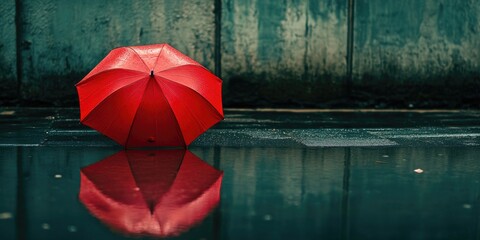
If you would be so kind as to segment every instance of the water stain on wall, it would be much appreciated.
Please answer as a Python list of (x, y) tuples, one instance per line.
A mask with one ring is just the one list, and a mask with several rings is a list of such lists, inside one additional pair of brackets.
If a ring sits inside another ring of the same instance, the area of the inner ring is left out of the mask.
[[(0, 13), (5, 19), (0, 25), (0, 101), (18, 98), (17, 91), (20, 83), (21, 97), (34, 101), (74, 105), (77, 98), (73, 85), (87, 73), (114, 47), (167, 42), (213, 71), (216, 63), (221, 65), (226, 106), (301, 106), (308, 107), (337, 106), (346, 99), (354, 106), (371, 107), (382, 101), (397, 107), (407, 106), (411, 102), (429, 100), (457, 103), (470, 102), (469, 106), (478, 106), (480, 83), (480, 0), (430, 0), (414, 1), (355, 0), (352, 90), (351, 96), (345, 90), (348, 83), (346, 73), (348, 3), (343, 0), (221, 0), (221, 20), (215, 22), (215, 1), (194, 0), (190, 1), (149, 0), (145, 1), (96, 1), (28, 0), (22, 1), (9, 0), (0, 2)], [(16, 3), (21, 4), (21, 26), (15, 26)], [(20, 53), (21, 79), (16, 77), (17, 49)], [(215, 42), (215, 26), (221, 28), (220, 43)], [(21, 29), (21, 39), (17, 39), (16, 29)], [(215, 49), (221, 53), (215, 60)], [(358, 106), (355, 102), (368, 102)], [(16, 49), (17, 40), (21, 47)], [(443, 103), (434, 106), (447, 106)]]
[(346, 27), (346, 9), (336, 1), (243, 1), (229, 0), (224, 2), (224, 8), (222, 14), (222, 68), (223, 76), (226, 81), (226, 96), (235, 96), (227, 98), (227, 105), (245, 104), (256, 105), (268, 104), (285, 105), (306, 105), (341, 95), (341, 82), (345, 75)]

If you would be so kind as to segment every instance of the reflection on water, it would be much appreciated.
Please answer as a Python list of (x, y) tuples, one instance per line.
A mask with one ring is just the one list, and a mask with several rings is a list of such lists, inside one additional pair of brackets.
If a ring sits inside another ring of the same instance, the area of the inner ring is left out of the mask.
[(223, 173), (215, 169), (187, 150), (164, 150), (160, 151), (122, 151), (101, 161), (81, 169), (80, 191), (79, 196), (80, 200), (93, 215), (112, 228), (128, 235), (142, 235), (158, 237), (178, 236), (200, 222), (210, 213), (220, 200), (220, 190)]
[[(91, 148), (14, 147), (0, 147), (0, 239), (122, 239), (129, 238), (110, 230), (154, 233), (147, 226), (154, 225), (159, 230), (162, 222), (155, 223), (146, 216), (151, 215), (161, 206), (186, 206), (179, 210), (163, 207), (171, 216), (186, 216), (190, 197), (177, 198), (187, 186), (176, 187), (179, 177), (205, 179), (198, 174), (208, 173), (206, 184), (200, 184), (204, 190), (191, 190), (197, 193), (208, 191), (218, 173), (210, 165), (224, 172), (219, 206), (199, 222), (175, 238), (179, 239), (435, 239), (480, 239), (480, 149), (475, 147), (419, 148), (410, 147), (354, 148), (191, 148), (192, 152), (202, 160), (195, 159), (200, 166), (189, 170), (206, 169), (199, 172), (183, 173), (182, 167), (187, 161), (186, 156), (175, 177), (171, 174), (175, 168), (174, 153), (165, 158), (169, 164), (161, 168), (158, 161), (145, 161), (160, 155), (145, 155), (132, 163), (129, 152), (116, 153), (117, 149)], [(119, 219), (133, 219), (142, 226), (121, 223)], [(185, 226), (189, 225), (176, 219), (168, 221)], [(99, 175), (101, 168), (108, 170)], [(415, 169), (423, 169), (420, 174)]]

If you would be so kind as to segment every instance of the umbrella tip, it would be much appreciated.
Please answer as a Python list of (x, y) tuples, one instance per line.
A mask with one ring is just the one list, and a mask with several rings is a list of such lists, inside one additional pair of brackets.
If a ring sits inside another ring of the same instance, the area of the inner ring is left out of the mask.
[(152, 69), (150, 72), (150, 76), (153, 77), (154, 75), (154, 71)]

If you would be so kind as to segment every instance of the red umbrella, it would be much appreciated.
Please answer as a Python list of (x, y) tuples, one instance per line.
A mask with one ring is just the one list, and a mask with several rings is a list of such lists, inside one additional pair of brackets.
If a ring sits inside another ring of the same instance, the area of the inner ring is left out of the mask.
[(123, 233), (130, 235), (162, 237), (176, 236), (202, 221), (219, 203), (223, 172), (216, 170), (187, 150), (160, 150), (155, 151), (122, 151), (99, 162), (81, 169), (81, 183), (79, 196), (80, 200), (93, 215), (112, 228)]
[(186, 146), (209, 128), (224, 118), (223, 114), (221, 92), (221, 80), (201, 65), (167, 44), (157, 44), (153, 45), (124, 47), (114, 49), (88, 74), (76, 85), (79, 97), (80, 109), (80, 121), (84, 124), (95, 129), (126, 147), (173, 146)]

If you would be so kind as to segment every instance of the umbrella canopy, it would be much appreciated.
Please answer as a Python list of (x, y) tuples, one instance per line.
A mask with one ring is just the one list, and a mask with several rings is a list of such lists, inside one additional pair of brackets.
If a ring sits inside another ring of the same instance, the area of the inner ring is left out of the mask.
[(223, 119), (221, 80), (198, 63), (167, 44), (156, 44), (143, 46), (121, 47), (113, 50), (89, 73), (76, 85), (79, 97), (80, 109), (80, 121), (84, 124), (111, 138), (120, 144), (126, 147), (186, 146), (213, 125)]
[(160, 151), (122, 151), (101, 161), (81, 169), (81, 183), (79, 196), (80, 200), (92, 214), (113, 229), (129, 235), (161, 237), (176, 236), (200, 222), (218, 205), (220, 197), (220, 191), (223, 173), (215, 169), (188, 151), (182, 150), (164, 150)]

